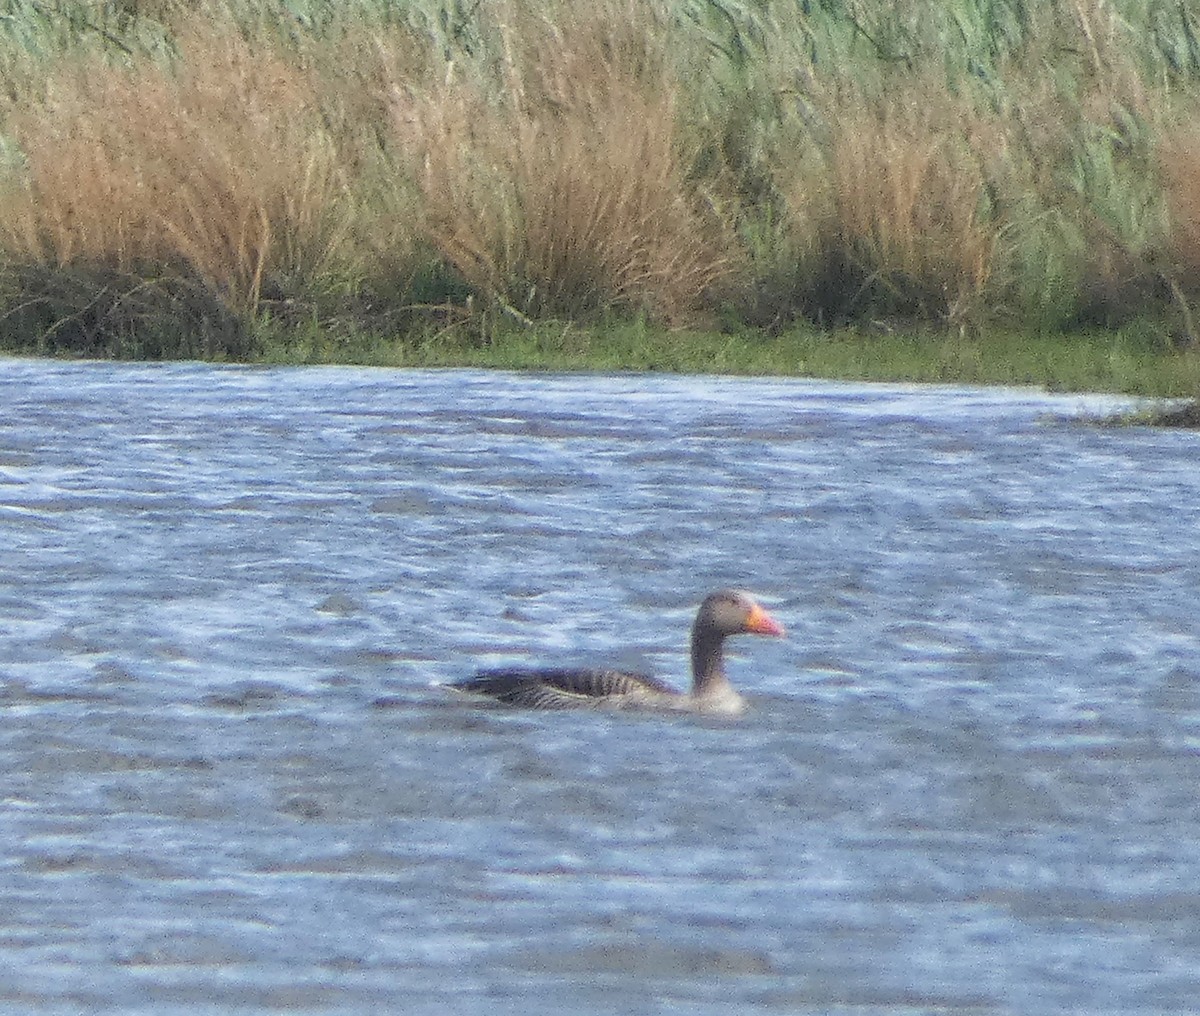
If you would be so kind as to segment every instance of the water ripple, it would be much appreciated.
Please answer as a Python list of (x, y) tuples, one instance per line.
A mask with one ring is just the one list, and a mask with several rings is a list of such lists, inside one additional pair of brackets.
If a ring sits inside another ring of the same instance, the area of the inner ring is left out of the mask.
[[(6, 775), (0, 818), (10, 849), (0, 868), (0, 1008), (46, 1012), (804, 1012), (1157, 1013), (1189, 1011), (1200, 991), (1198, 899), (1200, 700), (1194, 590), (1200, 582), (1200, 483), (1196, 435), (1079, 426), (1079, 415), (1116, 408), (1119, 400), (991, 390), (738, 379), (2, 362), (0, 430), (0, 762)], [(465, 702), (438, 687), (482, 664), (512, 661), (616, 662), (685, 682), (687, 624), (704, 591), (727, 583), (754, 588), (789, 627), (791, 639), (739, 644), (730, 668), (753, 708), (739, 723), (682, 717), (530, 713)]]

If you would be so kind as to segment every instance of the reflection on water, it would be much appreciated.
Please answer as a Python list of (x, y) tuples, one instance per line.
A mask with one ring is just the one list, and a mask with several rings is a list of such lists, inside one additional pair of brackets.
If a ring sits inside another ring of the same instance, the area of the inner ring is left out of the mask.
[[(557, 1012), (1182, 1012), (1200, 996), (1200, 685), (1195, 594), (1200, 576), (1200, 436), (1080, 426), (1077, 416), (1106, 402), (1031, 393), (744, 380), (65, 364), (0, 361), (0, 764), (6, 857), (0, 877), (0, 1007), (23, 1012)], [(754, 589), (791, 632), (788, 641), (757, 640), (730, 667), (753, 707), (744, 719), (532, 713), (467, 703), (437, 686), (493, 662), (620, 662), (686, 682), (686, 627), (703, 592), (729, 583)]]

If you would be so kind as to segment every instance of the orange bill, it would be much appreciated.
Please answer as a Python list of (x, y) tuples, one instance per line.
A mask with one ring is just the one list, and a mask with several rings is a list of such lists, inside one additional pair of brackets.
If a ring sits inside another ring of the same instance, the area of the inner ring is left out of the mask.
[(777, 622), (762, 608), (756, 604), (752, 609), (747, 620), (747, 628), (749, 632), (766, 635), (783, 636), (785, 632), (784, 628)]

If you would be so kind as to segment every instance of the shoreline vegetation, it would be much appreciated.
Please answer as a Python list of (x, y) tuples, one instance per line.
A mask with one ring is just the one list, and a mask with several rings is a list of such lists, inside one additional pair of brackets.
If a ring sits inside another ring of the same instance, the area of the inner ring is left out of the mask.
[(770, 0), (273, 0), (0, 0), (0, 350), (56, 356), (691, 370), (1026, 384), (1178, 397), (1200, 397), (1200, 11), (1168, 0)]

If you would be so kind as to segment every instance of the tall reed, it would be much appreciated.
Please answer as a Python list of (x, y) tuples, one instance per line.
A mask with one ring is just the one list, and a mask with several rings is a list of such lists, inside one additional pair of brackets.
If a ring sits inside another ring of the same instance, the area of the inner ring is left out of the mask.
[(590, 314), (615, 308), (644, 313), (664, 321), (679, 321), (695, 310), (732, 261), (728, 241), (686, 177), (686, 162), (676, 142), (677, 89), (661, 45), (655, 45), (651, 21), (634, 5), (614, 5), (584, 14), (581, 6), (560, 26), (513, 7), (497, 29), (505, 45), (494, 83), (448, 74), (448, 81), (421, 91), (398, 90), (393, 105), (394, 123), (403, 147), (418, 154), (424, 230), (441, 254), (480, 296), (520, 316)]
[(839, 271), (849, 310), (878, 309), (958, 324), (969, 318), (984, 295), (992, 272), (997, 227), (990, 217), (985, 177), (972, 146), (970, 112), (957, 110), (951, 103), (930, 104), (929, 88), (913, 84), (899, 101), (889, 97), (837, 119), (829, 154), (837, 209), (828, 241), (830, 261)]
[(267, 306), (318, 299), (322, 290), (338, 284), (340, 248), (347, 234), (346, 187), (331, 140), (314, 114), (313, 85), (295, 66), (269, 51), (255, 50), (230, 23), (218, 21), (184, 29), (178, 36), (179, 62), (175, 68), (147, 62), (126, 69), (93, 56), (63, 66), (49, 78), (42, 98), (10, 114), (6, 125), (24, 155), (24, 180), (10, 186), (0, 214), (0, 244), (28, 279), (40, 274), (83, 281), (93, 271), (97, 293), (79, 292), (79, 302), (94, 309), (96, 296), (109, 307), (115, 327), (134, 327), (133, 319), (120, 324), (127, 307), (144, 306), (153, 294), (168, 294), (167, 311), (183, 291), (213, 305), (216, 316), (247, 321)]
[(1143, 0), (819, 0), (578, 0), (489, 2), (357, 0), (143, 0), (58, 6), (10, 0), (0, 33), (0, 342), (41, 335), (43, 346), (115, 354), (241, 355), (263, 321), (400, 331), (422, 315), (461, 320), (484, 306), (519, 321), (615, 314), (672, 323), (709, 318), (782, 327), (798, 317), (828, 322), (925, 321), (964, 332), (994, 323), (1045, 330), (1168, 314), (1185, 321), (1200, 298), (1194, 124), (1200, 112), (1200, 19), (1190, 6)]
[(1164, 273), (1179, 316), (1179, 335), (1184, 342), (1193, 346), (1200, 345), (1200, 130), (1193, 121), (1161, 145), (1160, 154), (1169, 222), (1168, 264)]

